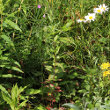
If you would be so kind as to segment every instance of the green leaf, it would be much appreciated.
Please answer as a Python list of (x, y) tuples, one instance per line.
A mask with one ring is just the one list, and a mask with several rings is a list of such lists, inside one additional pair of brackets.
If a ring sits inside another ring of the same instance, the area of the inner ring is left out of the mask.
[(0, 67), (9, 69), (23, 73), (24, 73), (22, 70), (16, 67), (13, 67), (9, 65), (6, 65), (5, 63), (1, 65), (0, 66)]
[(28, 89), (26, 92), (27, 96), (28, 95), (38, 94), (41, 93), (41, 90), (33, 89)]
[(20, 68), (21, 68), (21, 64), (20, 66), (19, 62), (13, 60), (14, 65), (15, 64)]
[(7, 90), (1, 85), (0, 84), (0, 89), (2, 92), (2, 96), (5, 101), (9, 104), (12, 102), (11, 99), (11, 97)]
[(71, 21), (69, 21), (62, 27), (62, 31), (67, 31), (71, 30), (71, 26), (73, 23), (73, 21), (69, 20)]
[(106, 44), (108, 40), (108, 38), (105, 38), (103, 37), (98, 40), (98, 41), (102, 43)]
[(64, 73), (64, 64), (62, 63), (55, 63), (54, 65), (61, 68), (63, 71)]
[(2, 38), (9, 44), (14, 47), (14, 44), (11, 40), (11, 38), (5, 35), (1, 35), (1, 39)]
[(56, 42), (58, 40), (59, 36), (57, 34), (54, 38), (54, 42)]
[(5, 101), (9, 104), (13, 103), (12, 102), (11, 98), (7, 93), (3, 92), (2, 91), (2, 96)]
[(13, 78), (15, 77), (21, 79), (23, 78), (20, 76), (15, 75), (11, 74), (4, 74), (0, 76), (0, 77), (5, 78)]
[(12, 67), (11, 69), (19, 72), (24, 73), (22, 70), (16, 67)]
[(3, 0), (0, 0), (0, 14), (4, 13), (3, 12), (4, 8), (2, 1)]
[(0, 90), (6, 94), (10, 96), (10, 95), (6, 89), (1, 85), (0, 86)]
[(24, 87), (20, 87), (17, 93), (18, 95), (22, 93), (21, 92), (25, 91), (23, 90), (27, 88), (27, 86)]
[(51, 72), (52, 70), (52, 66), (46, 66), (48, 65), (45, 66), (46, 70), (47, 70)]
[(36, 110), (46, 110), (48, 109), (44, 109), (46, 108), (41, 105), (38, 106), (33, 109)]
[(72, 44), (76, 45), (73, 38), (69, 37), (60, 37), (60, 41), (65, 44), (68, 45)]
[(4, 7), (8, 6), (11, 0), (7, 0), (5, 4), (4, 3)]
[(4, 56), (0, 56), (0, 59), (5, 61), (9, 61), (9, 58)]
[(48, 77), (48, 80), (54, 80), (55, 76), (55, 75), (50, 74)]
[[(22, 91), (23, 93), (24, 89), (28, 86), (26, 86), (22, 88), (23, 87), (18, 88), (17, 84), (15, 85), (14, 85), (11, 91), (11, 96), (14, 106), (18, 105), (19, 101), (18, 101), (20, 97), (21, 100), (21, 95), (20, 95)], [(21, 103), (19, 107), (23, 107), (21, 106), (24, 105), (26, 101), (25, 99), (24, 102)], [(20, 110), (18, 108), (17, 106), (17, 110)]]
[(75, 110), (80, 110), (77, 106), (71, 103), (66, 103), (61, 106), (63, 106), (67, 107), (72, 108)]
[(90, 85), (85, 85), (86, 90), (90, 90)]
[(15, 105), (16, 101), (17, 97), (18, 97), (17, 93), (18, 91), (18, 87), (16, 83), (15, 87), (14, 85), (11, 91), (11, 96), (14, 103)]
[(23, 107), (27, 105), (26, 104), (27, 100), (26, 100), (22, 102), (21, 102), (17, 109), (18, 110), (19, 110)]
[(5, 22), (6, 23), (9, 25), (11, 25), (9, 26), (15, 29), (20, 31), (21, 33), (22, 31), (17, 24), (13, 22), (10, 20), (6, 19)]

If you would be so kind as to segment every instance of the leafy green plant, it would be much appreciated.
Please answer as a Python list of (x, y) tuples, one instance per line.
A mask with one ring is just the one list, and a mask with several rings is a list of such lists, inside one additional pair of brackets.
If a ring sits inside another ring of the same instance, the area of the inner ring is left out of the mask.
[[(83, 110), (90, 109), (104, 109), (109, 106), (109, 85), (108, 76), (103, 78), (102, 72), (97, 65), (110, 60), (109, 54), (110, 50), (109, 46), (110, 42), (109, 35), (110, 37), (110, 16), (109, 11), (107, 7), (110, 7), (110, 1), (104, 0), (53, 0), (4, 0), (0, 0), (0, 78), (0, 82), (6, 87), (8, 91), (14, 84), (19, 82), (19, 86), (23, 86), (30, 85), (30, 89), (24, 90), (27, 96), (29, 94), (29, 102), (27, 105), (27, 109), (55, 109), (56, 107), (60, 109), (60, 105), (64, 103), (73, 103)], [(90, 20), (87, 22), (78, 22), (79, 18), (84, 18), (88, 13), (92, 13), (94, 8), (98, 7), (100, 4), (104, 4), (108, 6), (104, 8), (108, 10), (101, 14), (96, 13), (95, 21)], [(0, 95), (4, 97), (7, 96), (7, 100), (12, 100), (12, 93), (8, 92), (5, 95), (3, 91)], [(0, 106), (5, 106), (2, 99), (0, 99), (1, 104)], [(53, 103), (52, 108), (48, 105)], [(8, 103), (7, 108), (12, 105)], [(17, 107), (22, 101), (24, 100), (19, 101)], [(16, 85), (12, 88), (17, 88)], [(13, 92), (18, 90), (12, 90)], [(57, 91), (62, 91), (60, 93)], [(104, 106), (105, 108), (101, 107)]]
[(8, 105), (9, 103), (11, 110), (19, 110), (23, 107), (26, 106), (26, 102), (28, 101), (26, 97), (20, 94), (23, 92), (24, 92), (24, 90), (26, 87), (27, 86), (18, 88), (17, 83), (16, 86), (15, 84), (10, 92), (9, 92), (1, 85), (0, 84), (0, 88), (2, 95), (2, 96), (5, 102), (6, 101)]
[[(12, 40), (9, 35), (11, 33), (7, 33), (6, 35), (6, 28), (10, 29), (11, 26), (12, 28), (17, 30), (20, 31), (21, 31), (21, 30), (18, 25), (10, 20), (9, 19), (8, 17), (10, 16), (11, 18), (10, 14), (7, 14), (9, 13), (5, 11), (5, 9), (10, 2), (10, 0), (6, 1), (2, 1), (2, 0), (0, 2), (1, 10), (0, 8), (1, 20), (1, 26), (0, 41), (1, 39), (0, 43), (0, 47), (1, 45), (0, 50), (0, 67), (5, 68), (16, 71), (23, 73), (23, 71), (19, 68), (21, 68), (20, 64), (11, 57), (11, 53), (12, 51), (16, 52), (15, 45), (14, 47), (14, 42)], [(8, 27), (9, 24), (10, 27)]]

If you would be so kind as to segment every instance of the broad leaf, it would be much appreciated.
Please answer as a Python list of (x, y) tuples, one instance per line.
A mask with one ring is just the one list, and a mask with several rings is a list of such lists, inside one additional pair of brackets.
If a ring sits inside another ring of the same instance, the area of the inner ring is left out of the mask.
[(72, 108), (75, 110), (80, 110), (77, 106), (71, 103), (66, 103), (61, 106), (63, 106), (67, 107)]
[(3, 92), (2, 91), (2, 96), (5, 101), (9, 104), (12, 104), (12, 102), (11, 98), (7, 93)]
[(33, 89), (28, 89), (26, 92), (27, 95), (31, 95), (41, 93), (41, 90)]
[(5, 22), (6, 23), (9, 25), (11, 25), (9, 26), (15, 29), (20, 31), (21, 33), (22, 31), (17, 24), (13, 22), (10, 20), (6, 19)]
[(27, 100), (26, 100), (21, 103), (20, 104), (17, 109), (18, 110), (19, 110), (23, 107), (27, 105), (26, 104)]
[(9, 37), (5, 35), (1, 35), (1, 39), (2, 38), (9, 44), (14, 47), (14, 44), (10, 38), (11, 37)]
[(7, 90), (1, 85), (0, 86), (0, 90), (6, 94), (10, 96)]
[[(1, 67), (9, 69), (23, 73), (24, 73), (22, 70), (16, 67), (10, 66), (11, 65), (6, 65), (6, 63), (5, 63), (1, 65), (0, 66)], [(7, 62), (7, 64), (8, 64), (8, 63)]]
[(21, 79), (23, 78), (20, 76), (15, 75), (11, 74), (4, 74), (0, 76), (0, 77), (5, 78), (13, 78), (15, 77)]

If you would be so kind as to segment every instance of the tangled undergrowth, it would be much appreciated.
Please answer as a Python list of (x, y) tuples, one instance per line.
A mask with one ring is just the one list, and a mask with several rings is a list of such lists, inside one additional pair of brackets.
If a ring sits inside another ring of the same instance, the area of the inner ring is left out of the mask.
[(108, 0), (44, 0), (0, 0), (0, 63), (0, 110), (109, 110), (110, 108), (110, 66), (110, 1)]

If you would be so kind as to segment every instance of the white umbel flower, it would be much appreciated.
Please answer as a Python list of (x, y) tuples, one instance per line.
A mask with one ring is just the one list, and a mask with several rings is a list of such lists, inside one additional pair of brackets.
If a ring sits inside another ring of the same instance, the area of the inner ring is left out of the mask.
[(78, 19), (77, 22), (79, 23), (84, 22), (85, 24), (86, 20), (84, 19)]
[(104, 4), (103, 4), (99, 6), (100, 10), (101, 8), (103, 12), (105, 12), (109, 10), (109, 8)]
[(87, 17), (86, 15), (85, 17), (86, 21), (89, 21), (90, 22), (95, 20), (95, 13), (88, 13)]
[(103, 13), (103, 9), (101, 8), (94, 8), (94, 13), (102, 14)]

